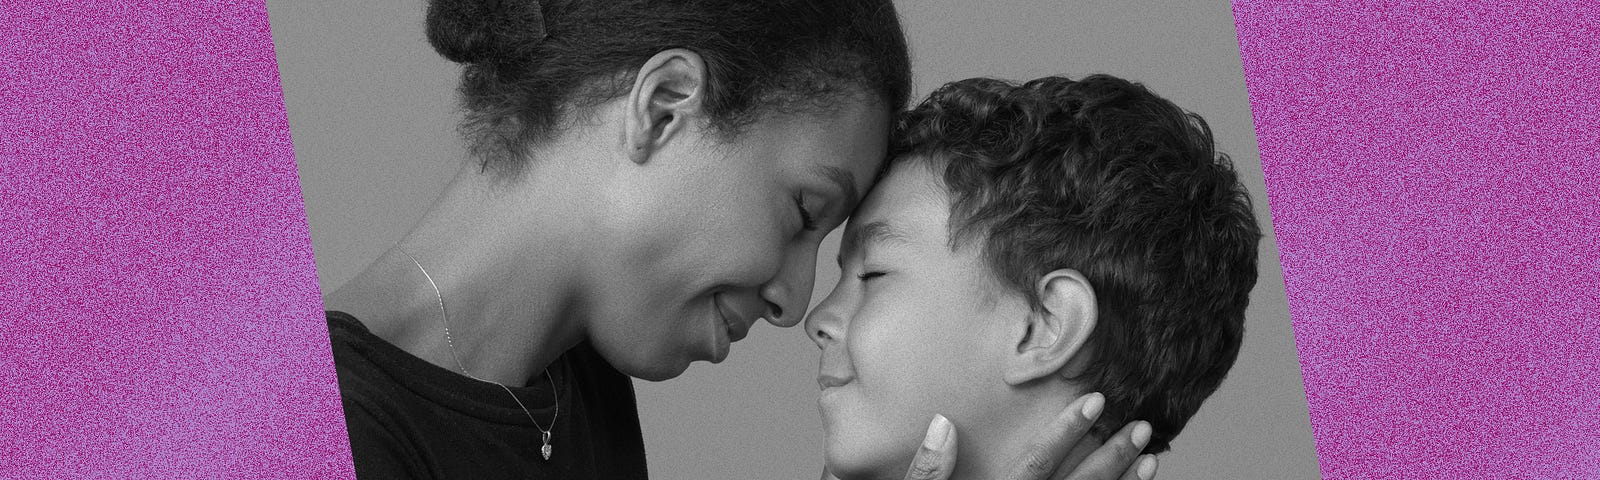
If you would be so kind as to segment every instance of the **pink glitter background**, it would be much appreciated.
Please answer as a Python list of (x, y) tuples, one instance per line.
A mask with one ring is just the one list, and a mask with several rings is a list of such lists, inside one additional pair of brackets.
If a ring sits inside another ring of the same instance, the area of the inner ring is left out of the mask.
[(265, 9), (262, 2), (27, 2), (0, 0), (0, 269), (0, 478), (352, 478), (350, 457)]
[[(1234, 3), (1236, 19), (1322, 469), (1327, 478), (1594, 478), (1600, 468), (1600, 307), (1600, 153), (1600, 8), (1584, 2), (1546, 2), (1505, 7)], [(4, 478), (353, 478), (264, 6), (259, 2), (20, 2), (0, 0), (0, 263), (0, 463)]]
[(1342, 5), (1235, 1), (1235, 17), (1322, 472), (1326, 478), (1600, 478), (1600, 325), (1596, 291), (1600, 290), (1600, 51), (1600, 7), (1592, 2), (1515, 2), (1511, 7), (1365, 2)]

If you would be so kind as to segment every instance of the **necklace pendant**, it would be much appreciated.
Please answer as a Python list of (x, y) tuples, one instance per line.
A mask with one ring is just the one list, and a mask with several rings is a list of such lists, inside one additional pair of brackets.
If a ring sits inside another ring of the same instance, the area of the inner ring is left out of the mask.
[(552, 448), (550, 444), (546, 444), (541, 447), (541, 452), (543, 456), (544, 460), (549, 460), (551, 456)]

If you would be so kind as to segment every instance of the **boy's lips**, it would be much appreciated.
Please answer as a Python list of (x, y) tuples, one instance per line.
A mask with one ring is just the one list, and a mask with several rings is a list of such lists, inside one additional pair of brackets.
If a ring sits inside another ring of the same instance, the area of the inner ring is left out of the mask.
[(843, 345), (829, 345), (823, 349), (819, 360), (818, 375), (818, 386), (825, 393), (831, 389), (852, 383), (856, 378), (856, 372)]
[(853, 381), (853, 378), (846, 378), (829, 375), (823, 374), (825, 375), (819, 375), (818, 379), (819, 389), (826, 391), (827, 389), (845, 385)]

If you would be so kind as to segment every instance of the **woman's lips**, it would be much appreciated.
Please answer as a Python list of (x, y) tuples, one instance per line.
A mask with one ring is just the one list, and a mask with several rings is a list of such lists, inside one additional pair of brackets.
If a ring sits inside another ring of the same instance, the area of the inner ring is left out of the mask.
[(723, 294), (719, 293), (713, 296), (713, 303), (718, 320), (717, 325), (712, 328), (712, 349), (710, 362), (719, 363), (726, 359), (731, 348), (731, 343), (739, 341), (746, 337), (753, 321), (745, 321), (740, 319), (745, 318), (724, 301)]
[(757, 319), (751, 316), (741, 314), (723, 301), (722, 295), (718, 294), (716, 298), (716, 306), (719, 314), (727, 331), (728, 336), (731, 342), (736, 342), (741, 340), (747, 336), (752, 325)]
[(753, 294), (747, 296), (732, 292), (717, 292), (712, 295), (712, 303), (716, 318), (712, 330), (710, 361), (717, 364), (726, 359), (732, 344), (745, 338), (755, 323), (763, 318), (768, 311), (767, 303), (758, 296)]
[[(731, 346), (731, 342), (725, 318), (722, 318), (719, 326), (723, 328), (712, 327), (712, 348), (710, 361), (713, 363), (720, 363), (728, 356)], [(723, 317), (722, 316), (719, 310), (719, 317)]]

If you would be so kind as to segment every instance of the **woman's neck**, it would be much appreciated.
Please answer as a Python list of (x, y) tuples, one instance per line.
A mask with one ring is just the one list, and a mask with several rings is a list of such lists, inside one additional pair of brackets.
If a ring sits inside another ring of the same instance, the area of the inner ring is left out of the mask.
[(531, 177), (507, 181), (478, 171), (476, 165), (466, 165), (415, 228), (357, 276), (327, 297), (327, 308), (351, 313), (379, 337), (416, 356), (448, 370), (511, 386), (520, 386), (585, 337), (583, 319), (574, 316), (578, 268), (582, 265), (583, 225), (573, 223), (574, 199), (573, 185), (558, 186), (530, 185)]

